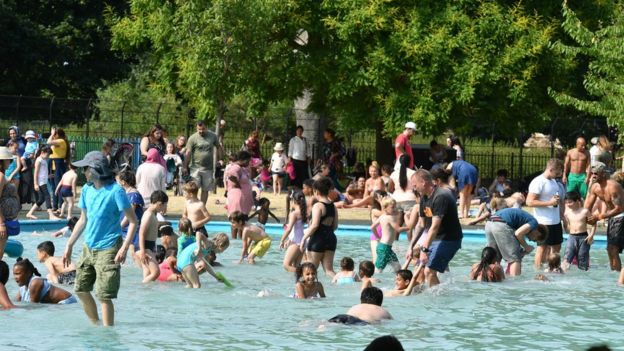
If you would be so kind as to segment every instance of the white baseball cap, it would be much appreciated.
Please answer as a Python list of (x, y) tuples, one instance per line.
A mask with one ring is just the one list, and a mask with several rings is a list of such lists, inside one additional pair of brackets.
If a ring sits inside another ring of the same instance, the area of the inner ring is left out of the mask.
[(405, 124), (405, 128), (408, 129), (412, 129), (412, 130), (416, 131), (416, 124), (413, 122), (408, 122)]

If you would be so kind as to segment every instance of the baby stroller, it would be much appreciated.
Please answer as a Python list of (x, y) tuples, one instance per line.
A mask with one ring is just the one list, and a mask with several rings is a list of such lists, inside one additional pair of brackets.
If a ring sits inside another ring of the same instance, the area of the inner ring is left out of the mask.
[(134, 146), (130, 143), (121, 143), (117, 148), (117, 150), (115, 151), (111, 160), (111, 167), (114, 171), (116, 173), (126, 170), (132, 169), (132, 162)]

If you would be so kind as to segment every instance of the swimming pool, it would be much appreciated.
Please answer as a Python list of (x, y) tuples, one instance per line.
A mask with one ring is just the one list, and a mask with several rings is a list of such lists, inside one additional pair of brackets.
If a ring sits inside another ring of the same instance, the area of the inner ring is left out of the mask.
[[(542, 349), (581, 349), (604, 340), (613, 347), (624, 343), (621, 327), (624, 323), (621, 302), (624, 290), (615, 284), (617, 275), (608, 271), (605, 249), (593, 249), (589, 274), (575, 269), (546, 283), (533, 280), (534, 270), (525, 266), (525, 275), (502, 284), (485, 284), (467, 281), (469, 266), (478, 259), (483, 244), (470, 234), (451, 265), (451, 272), (443, 275), (441, 286), (412, 297), (385, 299), (384, 305), (396, 319), (376, 326), (350, 327), (328, 324), (327, 319), (346, 310), (359, 301), (359, 286), (332, 286), (321, 272), (320, 279), (325, 288), (328, 299), (301, 301), (290, 298), (294, 289), (294, 277), (281, 269), (282, 254), (277, 247), (277, 236), (271, 249), (255, 266), (237, 265), (233, 262), (240, 256), (241, 242), (236, 240), (218, 260), (226, 266), (219, 269), (237, 286), (230, 290), (217, 283), (209, 276), (202, 276), (203, 288), (198, 290), (185, 289), (182, 284), (141, 284), (141, 271), (131, 263), (122, 269), (122, 289), (116, 302), (116, 327), (111, 329), (91, 327), (79, 306), (36, 306), (0, 312), (0, 320), (10, 321), (10, 327), (4, 329), (2, 344), (5, 350), (40, 349), (68, 349), (137, 350), (160, 349), (199, 350), (211, 349), (236, 350), (361, 350), (375, 337), (392, 333), (398, 337), (406, 349), (503, 349), (507, 350)], [(35, 245), (44, 240), (52, 240), (61, 254), (67, 238), (49, 239), (49, 231), (59, 227), (58, 223), (24, 223), (25, 232), (16, 238), (24, 243), (26, 257), (35, 259)], [(335, 263), (346, 254), (357, 262), (370, 257), (369, 241), (362, 230), (353, 235), (340, 234)], [(380, 288), (392, 288), (394, 277), (391, 272), (380, 274)], [(403, 239), (395, 245), (401, 257), (407, 248)], [(12, 297), (17, 292), (16, 284), (11, 280), (7, 287)], [(216, 224), (209, 230), (218, 231)], [(11, 266), (15, 259), (7, 259)]]

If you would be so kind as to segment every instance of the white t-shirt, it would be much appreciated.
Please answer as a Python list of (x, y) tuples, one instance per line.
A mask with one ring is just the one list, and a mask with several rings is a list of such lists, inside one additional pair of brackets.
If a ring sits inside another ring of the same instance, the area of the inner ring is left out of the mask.
[[(528, 192), (531, 194), (538, 194), (537, 200), (542, 201), (549, 201), (558, 192), (560, 197), (564, 196), (566, 195), (560, 193), (561, 189), (555, 179), (546, 179), (544, 175), (542, 174), (532, 180), (529, 186)], [(560, 211), (559, 207), (548, 206), (550, 207), (534, 207), (534, 216), (539, 224), (550, 225), (558, 224), (561, 222), (560, 215)]]
[(601, 154), (601, 150), (600, 149), (597, 145), (593, 145), (590, 149), (589, 151), (590, 155), (590, 166), (594, 166), (595, 165), (597, 161), (597, 157)]
[(36, 175), (37, 181), (37, 185), (40, 186), (48, 184), (48, 165), (47, 160), (44, 160), (40, 157), (36, 159), (35, 166), (38, 162), (39, 164), (38, 174)]
[(277, 152), (274, 152), (271, 158), (271, 171), (274, 172), (284, 172), (284, 168), (288, 160), (287, 156), (282, 152), (281, 154)]

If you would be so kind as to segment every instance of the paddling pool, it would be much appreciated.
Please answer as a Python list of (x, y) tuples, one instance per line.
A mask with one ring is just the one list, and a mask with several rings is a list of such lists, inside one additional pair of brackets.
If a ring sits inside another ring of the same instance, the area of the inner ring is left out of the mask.
[[(170, 283), (141, 284), (141, 271), (131, 262), (122, 268), (122, 285), (115, 307), (116, 327), (106, 329), (91, 326), (79, 305), (59, 306), (28, 305), (23, 308), (0, 312), (0, 318), (6, 324), (1, 343), (3, 350), (43, 349), (149, 350), (154, 349), (200, 350), (361, 350), (377, 336), (393, 334), (400, 340), (406, 350), (431, 349), (491, 350), (566, 349), (580, 350), (601, 342), (617, 347), (624, 344), (622, 303), (624, 288), (616, 286), (617, 274), (609, 271), (604, 241), (600, 240), (592, 247), (590, 272), (583, 272), (573, 268), (565, 275), (549, 275), (550, 282), (534, 281), (535, 271), (525, 261), (523, 276), (498, 284), (476, 283), (467, 279), (471, 264), (477, 261), (484, 243), (483, 232), (466, 230), (463, 246), (451, 263), (449, 272), (441, 276), (442, 284), (417, 295), (401, 298), (386, 298), (383, 305), (395, 319), (375, 326), (353, 327), (331, 324), (325, 321), (359, 302), (359, 285), (333, 286), (321, 271), (319, 276), (328, 298), (303, 301), (291, 299), (294, 289), (294, 276), (281, 268), (283, 254), (278, 248), (280, 226), (269, 225), (268, 230), (274, 239), (271, 249), (255, 266), (233, 263), (240, 257), (241, 241), (234, 241), (218, 259), (225, 267), (218, 268), (236, 287), (230, 290), (207, 275), (201, 277), (202, 289), (186, 290), (182, 284)], [(65, 224), (51, 221), (23, 221), (21, 234), (15, 238), (23, 243), (25, 257), (36, 260), (36, 245), (49, 239), (55, 243), (58, 255), (62, 254), (67, 238), (51, 238), (49, 234)], [(342, 226), (338, 232), (338, 248), (334, 262), (337, 270), (340, 257), (351, 256), (357, 262), (370, 258), (369, 231), (365, 226)], [(378, 275), (380, 289), (393, 288), (394, 275), (387, 271)], [(229, 231), (228, 223), (210, 223), (209, 232)], [(396, 253), (402, 258), (407, 248), (404, 238), (395, 244)], [(17, 288), (12, 276), (7, 288), (13, 298)], [(80, 251), (80, 241), (74, 249), (74, 262)], [(7, 261), (11, 267), (16, 260), (8, 257)], [(45, 273), (44, 265), (37, 262), (38, 268)]]

